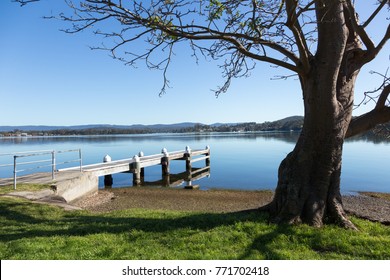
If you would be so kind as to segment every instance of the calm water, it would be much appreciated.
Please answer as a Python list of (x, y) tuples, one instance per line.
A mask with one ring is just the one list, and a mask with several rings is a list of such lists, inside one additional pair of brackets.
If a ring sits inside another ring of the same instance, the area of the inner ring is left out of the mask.
[[(160, 153), (162, 148), (166, 148), (170, 151), (182, 150), (188, 145), (193, 149), (205, 148), (208, 144), (211, 148), (211, 169), (210, 176), (198, 180), (193, 184), (198, 184), (202, 189), (217, 188), (254, 190), (261, 189), (274, 189), (277, 181), (277, 170), (280, 162), (294, 147), (298, 134), (294, 133), (252, 133), (248, 134), (167, 134), (112, 136), (41, 137), (0, 138), (0, 153), (7, 153), (38, 150), (65, 150), (82, 148), (83, 164), (89, 164), (101, 162), (106, 153), (111, 156), (113, 160), (131, 157), (141, 151), (146, 155)], [(390, 148), (390, 142), (383, 142), (366, 139), (355, 139), (347, 142), (344, 149), (342, 180), (342, 192), (366, 191), (390, 192), (390, 168), (389, 164)], [(145, 181), (156, 181), (161, 179), (161, 166), (156, 166), (145, 169)], [(127, 186), (132, 185), (132, 174), (115, 174), (114, 179), (114, 187)], [(185, 171), (185, 161), (173, 161), (171, 165), (171, 173), (179, 173)], [(0, 167), (0, 178), (11, 177), (13, 172), (11, 167)], [(0, 156), (0, 164), (12, 163), (12, 157)], [(68, 156), (75, 158), (76, 154), (70, 155), (63, 154), (57, 161), (66, 161)], [(205, 162), (194, 163), (193, 167), (203, 167)], [(98, 184), (103, 185), (103, 177)]]

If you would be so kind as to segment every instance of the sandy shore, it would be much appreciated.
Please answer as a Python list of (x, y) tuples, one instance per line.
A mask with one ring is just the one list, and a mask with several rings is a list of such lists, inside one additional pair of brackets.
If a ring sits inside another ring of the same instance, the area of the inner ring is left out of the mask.
[[(211, 190), (207, 191), (178, 189), (144, 188), (117, 188), (119, 189), (101, 190), (96, 194), (85, 198), (73, 204), (74, 205), (95, 212), (105, 212), (124, 209), (135, 208), (171, 210), (192, 211), (219, 212), (234, 212), (244, 210), (257, 208), (271, 201), (273, 194), (271, 191), (245, 191), (223, 190)], [(373, 221), (377, 221), (390, 226), (390, 201), (380, 198), (362, 195), (356, 196), (347, 196), (343, 197), (344, 208), (349, 213)]]

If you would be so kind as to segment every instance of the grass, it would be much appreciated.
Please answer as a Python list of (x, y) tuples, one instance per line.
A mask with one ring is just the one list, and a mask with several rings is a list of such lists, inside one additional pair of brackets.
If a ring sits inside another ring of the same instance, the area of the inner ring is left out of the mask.
[(16, 192), (23, 191), (37, 191), (45, 189), (47, 189), (51, 186), (50, 185), (44, 184), (34, 184), (28, 183), (30, 184), (17, 184), (17, 187), (15, 191), (13, 185), (1, 186), (0, 187), (0, 195), (2, 194), (6, 194), (8, 193), (18, 191)]
[(235, 213), (225, 214), (134, 209), (115, 211), (110, 213), (98, 214), (85, 211), (68, 211), (52, 206), (32, 203), (24, 199), (0, 197), (0, 259), (115, 259), (285, 259), (390, 259), (390, 227), (354, 218), (353, 222), (359, 227), (359, 232), (341, 229), (335, 226), (326, 226), (320, 229), (304, 225), (296, 226), (280, 226), (267, 223), (267, 216), (254, 213)]

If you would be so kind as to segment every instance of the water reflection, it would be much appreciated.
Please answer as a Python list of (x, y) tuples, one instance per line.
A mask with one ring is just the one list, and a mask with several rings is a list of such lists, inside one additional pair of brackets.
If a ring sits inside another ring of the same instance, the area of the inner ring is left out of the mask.
[[(222, 139), (238, 139), (242, 141), (254, 141), (259, 139), (270, 140), (276, 140), (288, 143), (296, 143), (299, 136), (299, 132), (295, 132), (266, 132), (220, 133), (184, 133), (148, 134), (126, 135), (102, 135), (80, 136), (49, 136), (9, 137), (0, 137), (0, 145), (32, 145), (53, 144), (67, 142), (93, 144), (97, 143), (122, 142), (139, 142), (139, 143), (159, 140), (175, 142), (182, 142), (186, 139), (193, 141), (203, 141), (211, 139), (215, 140)], [(370, 135), (364, 135), (360, 136), (357, 136), (347, 139), (346, 142), (351, 142), (362, 141), (375, 144), (384, 143), (389, 143), (390, 140), (380, 136)]]
[(144, 176), (143, 178), (138, 186), (145, 187), (152, 187), (150, 186), (158, 187), (162, 186), (163, 187), (182, 187), (190, 189), (199, 187), (199, 185), (196, 185), (196, 182), (204, 178), (210, 177), (210, 166), (207, 166), (203, 168), (192, 168), (190, 172), (184, 172), (162, 176), (162, 178), (158, 180), (152, 181), (145, 180)]

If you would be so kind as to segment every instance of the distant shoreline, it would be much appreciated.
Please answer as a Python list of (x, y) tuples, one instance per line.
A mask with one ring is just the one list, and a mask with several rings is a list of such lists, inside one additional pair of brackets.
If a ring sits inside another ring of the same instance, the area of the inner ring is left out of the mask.
[(62, 137), (100, 137), (111, 136), (115, 137), (116, 136), (120, 137), (123, 136), (152, 135), (173, 135), (177, 134), (188, 135), (207, 135), (214, 134), (212, 135), (224, 134), (228, 135), (229, 134), (235, 135), (240, 134), (268, 134), (291, 133), (300, 133), (300, 131), (296, 131), (292, 130), (291, 131), (279, 130), (268, 130), (266, 131), (224, 131), (220, 132), (214, 131), (200, 132), (196, 131), (192, 132), (160, 132), (138, 133), (129, 133), (107, 134), (69, 134), (64, 135), (60, 134), (36, 135), (35, 134), (31, 135), (32, 134), (22, 135), (0, 135), (0, 137), (5, 138), (35, 138), (39, 138)]
[[(131, 125), (110, 125), (104, 124), (88, 125), (66, 126), (0, 126), (0, 137), (5, 137), (9, 138), (14, 137), (38, 137), (61, 136), (87, 136), (128, 135), (143, 134), (147, 135), (151, 134), (168, 133), (263, 133), (271, 133), (300, 132), (303, 126), (303, 116), (292, 116), (277, 121), (258, 123), (254, 122), (232, 123), (216, 123), (208, 125), (206, 124), (189, 122), (170, 124), (165, 124), (143, 125), (139, 124)], [(390, 121), (389, 123), (381, 125), (366, 133), (362, 136), (370, 136), (379, 137), (384, 140), (390, 140)]]
[(292, 116), (277, 121), (258, 123), (254, 122), (232, 123), (216, 123), (208, 125), (200, 123), (188, 122), (169, 124), (165, 124), (143, 125), (139, 124), (129, 125), (114, 125), (102, 124), (88, 125), (66, 126), (0, 126), (0, 134), (5, 135), (5, 134), (22, 135), (37, 135), (41, 136), (53, 134), (54, 135), (88, 135), (127, 134), (172, 133), (199, 132), (234, 132), (257, 131), (272, 131), (277, 130), (286, 131), (295, 130), (299, 131), (302, 127), (303, 121), (303, 116)]

